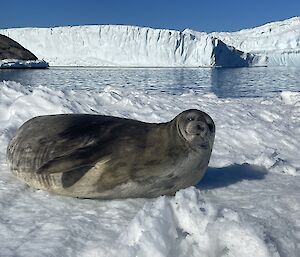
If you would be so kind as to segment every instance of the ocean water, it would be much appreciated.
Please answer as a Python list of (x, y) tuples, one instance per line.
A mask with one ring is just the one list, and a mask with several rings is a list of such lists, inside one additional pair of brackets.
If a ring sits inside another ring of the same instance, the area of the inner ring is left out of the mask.
[(256, 67), (252, 68), (216, 68), (212, 69), (208, 68), (52, 68), (45, 70), (0, 70), (0, 80), (15, 81), (20, 83), (25, 86), (35, 87), (40, 85), (55, 88), (61, 88), (67, 86), (80, 90), (102, 89), (107, 86), (111, 86), (115, 88), (136, 90), (141, 89), (145, 90), (150, 94), (154, 94), (165, 93), (173, 95), (180, 94), (190, 90), (199, 93), (207, 93), (211, 92), (220, 98), (257, 97), (273, 96), (282, 91), (300, 91), (300, 69), (288, 67)]

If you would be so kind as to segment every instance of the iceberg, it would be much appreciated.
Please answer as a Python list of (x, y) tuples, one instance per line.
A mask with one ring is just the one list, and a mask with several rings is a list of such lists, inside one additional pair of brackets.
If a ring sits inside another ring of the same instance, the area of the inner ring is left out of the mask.
[(0, 33), (14, 39), (28, 49), (36, 54), (39, 59), (45, 59), (53, 66), (92, 66), (133, 67), (237, 67), (260, 66), (300, 66), (300, 16), (282, 21), (269, 23), (259, 27), (233, 32), (215, 32), (211, 33), (199, 32), (188, 29), (181, 31), (122, 25), (94, 25), (45, 28), (19, 28), (1, 29)]

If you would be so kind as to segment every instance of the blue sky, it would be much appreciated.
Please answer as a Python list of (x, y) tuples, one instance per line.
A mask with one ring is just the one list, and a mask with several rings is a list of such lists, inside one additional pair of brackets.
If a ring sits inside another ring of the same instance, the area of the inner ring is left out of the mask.
[(295, 16), (300, 16), (300, 0), (286, 0), (282, 1), (270, 0), (250, 0), (246, 1), (238, 0), (224, 0), (220, 1), (202, 0), (172, 0), (168, 1), (164, 0), (149, 0), (145, 1), (141, 0), (75, 0), (71, 1), (57, 0), (3, 0), (0, 4), (1, 13), (0, 16), (0, 28), (21, 27), (48, 27), (68, 25), (99, 24), (123, 24), (145, 26), (157, 28), (166, 28), (180, 30), (189, 28), (200, 31), (233, 31), (258, 26), (268, 22), (286, 19)]

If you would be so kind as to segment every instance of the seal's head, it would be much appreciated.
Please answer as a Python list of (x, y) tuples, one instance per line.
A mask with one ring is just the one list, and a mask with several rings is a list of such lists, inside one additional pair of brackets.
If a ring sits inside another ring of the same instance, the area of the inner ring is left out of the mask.
[(201, 149), (208, 149), (208, 148), (212, 149), (215, 135), (215, 127), (214, 123), (212, 119), (209, 115), (202, 111), (194, 109), (190, 109), (183, 112), (179, 114), (176, 118), (177, 129), (179, 134), (183, 137), (183, 139), (187, 141), (192, 148), (196, 150)]

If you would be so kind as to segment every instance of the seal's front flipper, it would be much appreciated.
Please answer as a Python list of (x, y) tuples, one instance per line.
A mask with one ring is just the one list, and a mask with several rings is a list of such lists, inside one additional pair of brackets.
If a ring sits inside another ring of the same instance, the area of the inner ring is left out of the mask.
[(63, 188), (67, 188), (72, 186), (82, 178), (93, 166), (82, 159), (78, 159), (76, 158), (78, 154), (76, 152), (75, 154), (63, 156), (61, 157), (55, 158), (45, 164), (37, 170), (36, 174), (47, 175), (57, 173), (62, 173), (62, 177), (61, 177)]
[(94, 156), (93, 158), (93, 149), (81, 148), (82, 149), (77, 149), (74, 151), (66, 155), (59, 156), (50, 160), (41, 166), (36, 172), (38, 174), (44, 174), (46, 175), (56, 173), (61, 173), (68, 172), (73, 170), (82, 169), (87, 168), (85, 169), (90, 169), (95, 163), (96, 161)]
[(37, 174), (46, 175), (52, 174), (55, 173), (62, 173), (67, 172), (78, 169), (78, 168), (82, 168), (86, 167), (90, 168), (93, 166), (90, 164), (86, 163), (76, 160), (73, 163), (72, 160), (71, 161), (70, 156), (65, 156), (57, 158), (56, 158), (48, 162), (39, 168), (36, 172)]
[(89, 169), (90, 168), (82, 167), (84, 168), (79, 168), (74, 170), (68, 171), (63, 173), (61, 179), (62, 184), (63, 188), (67, 188), (72, 186), (82, 178), (86, 173)]

